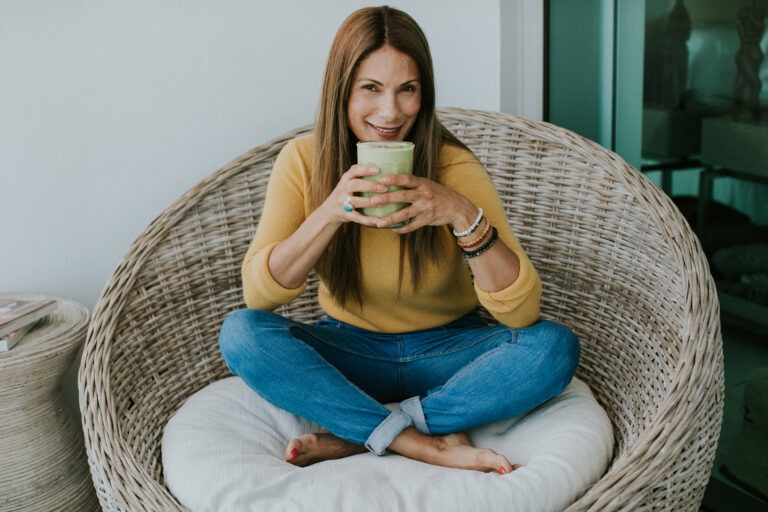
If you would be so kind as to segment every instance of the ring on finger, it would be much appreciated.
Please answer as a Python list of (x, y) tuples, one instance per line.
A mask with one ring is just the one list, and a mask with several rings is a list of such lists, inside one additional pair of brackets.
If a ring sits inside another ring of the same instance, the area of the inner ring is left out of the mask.
[(351, 212), (355, 209), (354, 208), (351, 203), (351, 196), (347, 196), (343, 204), (343, 209), (347, 212)]

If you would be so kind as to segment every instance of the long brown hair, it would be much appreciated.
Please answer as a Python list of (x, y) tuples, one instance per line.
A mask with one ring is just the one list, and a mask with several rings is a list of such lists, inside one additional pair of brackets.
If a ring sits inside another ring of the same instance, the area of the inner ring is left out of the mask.
[[(387, 45), (412, 58), (419, 69), (421, 86), (421, 106), (415, 122), (406, 139), (415, 143), (414, 158), (414, 174), (432, 180), (436, 178), (440, 145), (444, 142), (466, 147), (438, 122), (435, 110), (435, 88), (432, 60), (426, 36), (413, 18), (399, 10), (385, 6), (367, 8), (354, 12), (343, 22), (336, 35), (329, 53), (315, 128), (315, 143), (311, 191), (313, 208), (319, 207), (331, 193), (343, 175), (352, 165), (357, 139), (348, 126), (348, 101), (352, 84), (359, 65), (369, 54)], [(341, 226), (318, 262), (318, 270), (323, 276), (332, 295), (342, 305), (351, 298), (361, 304), (360, 225), (352, 222)], [(438, 263), (444, 256), (438, 248), (438, 227), (427, 226), (401, 237), (400, 278), (403, 274), (403, 260), (406, 252), (410, 263), (412, 284), (417, 289), (427, 259)]]

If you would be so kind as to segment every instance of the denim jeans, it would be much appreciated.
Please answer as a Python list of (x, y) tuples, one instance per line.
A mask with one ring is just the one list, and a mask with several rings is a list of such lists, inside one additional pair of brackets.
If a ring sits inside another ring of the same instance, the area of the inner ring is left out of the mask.
[[(338, 437), (367, 448), (380, 456), (403, 429), (412, 426), (425, 434), (438, 435), (458, 432), (523, 414), (561, 392), (574, 375), (579, 355), (578, 339), (568, 328), (545, 319), (528, 328), (514, 329), (503, 326), (489, 326), (476, 311), (442, 327), (399, 334), (389, 334), (367, 331), (327, 317), (314, 324), (299, 323), (267, 311), (244, 309), (230, 314), (223, 323), (220, 334), (220, 350), (230, 370), (270, 403), (321, 425)], [(393, 411), (385, 407), (385, 403), (399, 403), (399, 410)]]

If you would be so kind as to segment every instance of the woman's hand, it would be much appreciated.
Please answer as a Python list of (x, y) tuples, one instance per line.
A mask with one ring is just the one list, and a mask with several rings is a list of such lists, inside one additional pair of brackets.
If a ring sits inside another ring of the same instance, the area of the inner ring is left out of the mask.
[[(379, 221), (378, 217), (366, 216), (357, 210), (363, 208), (379, 205), (372, 202), (373, 198), (360, 196), (364, 192), (379, 194), (387, 191), (387, 185), (378, 183), (372, 180), (362, 179), (369, 176), (376, 176), (380, 170), (374, 166), (355, 164), (343, 175), (336, 187), (331, 193), (323, 204), (331, 222), (341, 224), (349, 221), (369, 226), (376, 227)], [(350, 206), (345, 208), (346, 204)]]
[[(404, 187), (400, 190), (380, 194), (370, 199), (375, 206), (402, 202), (411, 204), (401, 210), (381, 219), (374, 226), (382, 228), (402, 222), (408, 222), (405, 226), (393, 230), (399, 234), (404, 234), (428, 225), (437, 226), (449, 224), (457, 231), (461, 232), (468, 229), (478, 217), (479, 210), (468, 198), (449, 188), (425, 178), (404, 174), (382, 176), (381, 184)], [(520, 261), (517, 255), (502, 242), (493, 244), (490, 249), (477, 256), (467, 260), (474, 276), (475, 282), (480, 288), (489, 292), (494, 292), (507, 288), (519, 278)]]
[(464, 229), (472, 224), (478, 213), (478, 208), (464, 196), (453, 190), (428, 179), (408, 174), (394, 174), (381, 177), (382, 186), (396, 186), (404, 188), (392, 192), (382, 193), (369, 199), (372, 206), (380, 206), (392, 203), (411, 203), (407, 207), (380, 219), (372, 225), (381, 228), (407, 221), (405, 226), (394, 230), (401, 235), (426, 226), (437, 226), (449, 224), (460, 230)]
[[(371, 198), (357, 196), (356, 193), (367, 192), (380, 193), (386, 191), (386, 186), (362, 178), (375, 175), (379, 172), (376, 167), (364, 165), (353, 165), (342, 177), (337, 185), (321, 206), (311, 213), (292, 235), (275, 246), (271, 253), (268, 264), (271, 275), (282, 287), (295, 288), (302, 284), (342, 224), (348, 222), (355, 222), (370, 226), (376, 226), (379, 218), (366, 216), (355, 209), (370, 206)], [(349, 201), (349, 212), (344, 206)]]

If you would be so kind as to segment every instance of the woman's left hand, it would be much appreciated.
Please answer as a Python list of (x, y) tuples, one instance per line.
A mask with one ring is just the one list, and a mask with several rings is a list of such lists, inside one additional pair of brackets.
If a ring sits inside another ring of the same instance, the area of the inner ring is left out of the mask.
[(425, 226), (455, 225), (461, 225), (465, 219), (470, 219), (469, 224), (477, 215), (477, 207), (464, 196), (453, 190), (429, 179), (408, 174), (394, 174), (381, 177), (381, 185), (404, 187), (400, 190), (383, 193), (372, 198), (375, 207), (391, 203), (410, 203), (408, 206), (379, 220), (376, 227), (383, 228), (403, 222), (408, 222), (405, 226), (393, 230), (400, 234), (411, 232)]
[[(395, 233), (402, 234), (409, 233), (427, 225), (437, 226), (449, 224), (457, 231), (466, 231), (478, 217), (479, 209), (468, 198), (449, 188), (428, 179), (407, 174), (384, 175), (379, 183), (403, 187), (403, 189), (391, 192), (384, 192), (372, 198), (376, 206), (392, 203), (410, 203), (410, 205), (379, 220), (376, 227), (383, 228), (402, 222), (408, 222), (404, 227), (393, 229)], [(517, 255), (504, 243), (497, 243), (478, 257), (474, 257), (467, 260), (472, 270), (475, 282), (480, 288), (489, 292), (494, 292), (507, 288), (519, 278), (520, 261)]]

